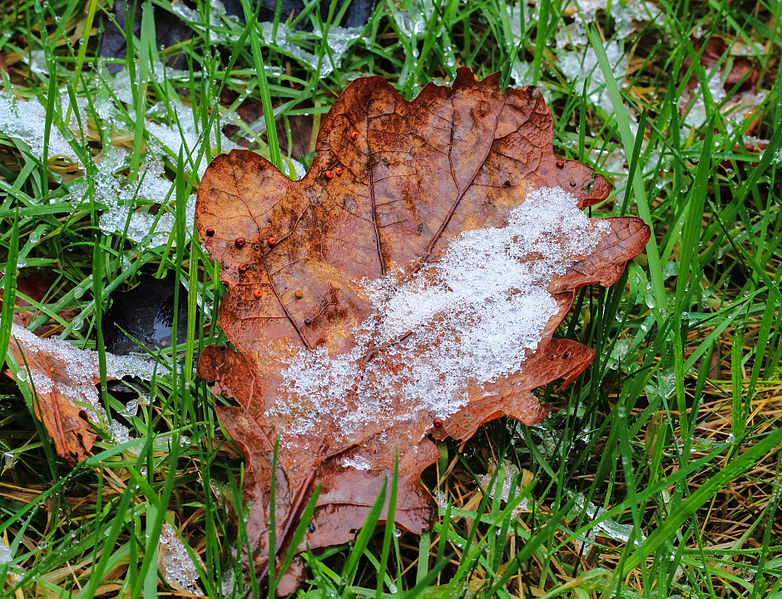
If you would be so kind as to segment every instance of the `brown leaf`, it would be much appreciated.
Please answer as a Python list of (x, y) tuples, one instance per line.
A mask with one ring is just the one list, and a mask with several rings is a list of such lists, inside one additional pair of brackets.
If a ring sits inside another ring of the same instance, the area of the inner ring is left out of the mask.
[(396, 526), (417, 533), (432, 523), (433, 500), (419, 481), (422, 472), (440, 456), (432, 438), (468, 440), (483, 423), (506, 415), (534, 425), (548, 413), (530, 391), (559, 378), (568, 383), (588, 366), (594, 351), (572, 341), (550, 339), (572, 305), (577, 288), (590, 283), (614, 284), (627, 261), (644, 249), (650, 229), (637, 218), (587, 219), (579, 209), (607, 198), (609, 182), (578, 162), (557, 159), (552, 152), (553, 120), (537, 88), (499, 90), (497, 74), (476, 82), (469, 69), (461, 68), (452, 87), (426, 86), (415, 100), (407, 102), (382, 78), (372, 77), (351, 82), (324, 119), (311, 169), (303, 179), (293, 183), (257, 154), (241, 150), (217, 157), (206, 171), (198, 195), (195, 217), (209, 253), (219, 262), (228, 291), (219, 308), (220, 323), (237, 352), (208, 346), (199, 359), (199, 376), (215, 382), (214, 393), (235, 398), (239, 406), (216, 408), (222, 424), (246, 456), (245, 499), (253, 501), (247, 533), (258, 540), (256, 566), (267, 568), (268, 503), (274, 442), (280, 439), (276, 484), (277, 557), (314, 486), (323, 486), (304, 542), (313, 548), (348, 542), (360, 527), (399, 456)]
[[(72, 465), (86, 458), (97, 437), (95, 426), (106, 424), (106, 416), (95, 385), (100, 382), (100, 372), (97, 352), (81, 350), (64, 341), (53, 339), (42, 339), (18, 324), (13, 323), (9, 349), (18, 367), (15, 378), (18, 384), (30, 386), (34, 402), (34, 415), (44, 424), (55, 445), (56, 453)], [(151, 367), (139, 358), (107, 354), (107, 378), (120, 378), (128, 374), (144, 373), (148, 377)], [(122, 437), (127, 431), (115, 422), (111, 432)]]

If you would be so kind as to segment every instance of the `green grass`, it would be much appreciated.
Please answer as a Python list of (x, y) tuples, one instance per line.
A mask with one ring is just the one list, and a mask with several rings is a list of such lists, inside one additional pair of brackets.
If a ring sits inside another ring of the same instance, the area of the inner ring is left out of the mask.
[[(187, 291), (188, 335), (152, 356), (158, 367), (136, 415), (124, 417), (104, 378), (99, 389), (108, 413), (128, 424), (132, 439), (117, 445), (104, 426), (91, 457), (70, 470), (32, 414), (35, 397), (28, 386), (0, 382), (0, 541), (0, 592), (4, 597), (183, 596), (159, 561), (161, 531), (170, 524), (195, 560), (199, 587), (209, 597), (241, 598), (259, 591), (258, 579), (242, 570), (240, 555), (254, 545), (243, 526), (242, 456), (220, 427), (212, 406), (226, 403), (194, 375), (194, 350), (226, 340), (214, 323), (223, 287), (188, 218), (188, 201), (206, 164), (226, 147), (219, 132), (248, 97), (262, 104), (266, 114), (255, 123), (235, 123), (259, 152), (292, 174), (295, 157), (281, 151), (274, 122), (283, 124), (279, 141), (290, 149), (294, 119), (311, 116), (315, 129), (341, 89), (358, 75), (382, 74), (410, 99), (429, 81), (447, 83), (464, 64), (481, 76), (500, 70), (502, 84), (539, 83), (555, 116), (555, 153), (593, 165), (614, 180), (614, 192), (593, 214), (637, 214), (653, 226), (655, 237), (612, 289), (583, 289), (560, 333), (595, 348), (597, 356), (588, 371), (561, 394), (545, 388), (540, 396), (561, 408), (535, 428), (503, 421), (490, 424), (462, 449), (443, 443), (441, 460), (423, 479), (442, 504), (434, 528), (420, 537), (398, 533), (391, 524), (378, 526), (380, 502), (351, 546), (304, 554), (308, 577), (298, 596), (421, 597), (782, 597), (782, 457), (782, 328), (777, 326), (782, 298), (782, 77), (780, 73), (782, 2), (650, 2), (661, 14), (621, 31), (623, 3), (615, 0), (584, 32), (579, 51), (557, 45), (577, 8), (556, 0), (514, 9), (503, 1), (380, 1), (368, 23), (341, 56), (326, 36), (345, 7), (335, 1), (324, 14), (312, 3), (291, 22), (278, 11), (273, 45), (260, 27), (244, 27), (199, 0), (190, 38), (164, 50), (156, 46), (151, 4), (146, 4), (139, 37), (130, 36), (123, 88), (95, 57), (107, 2), (66, 0), (0, 3), (0, 90), (41, 102), (42, 153), (29, 138), (0, 135), (0, 258), (5, 298), (31, 299), (15, 288), (17, 272), (45, 272), (51, 285), (27, 327), (34, 330), (46, 325), (81, 348), (98, 349), (105, 374), (102, 325), (112, 292), (133, 286), (142, 273), (161, 276), (173, 270)], [(719, 99), (708, 86), (712, 74), (699, 63), (699, 40), (720, 35), (734, 50), (723, 65), (746, 53), (756, 66), (759, 101), (753, 115), (728, 115), (741, 81)], [(107, 205), (112, 197), (95, 174), (109, 147), (127, 152), (115, 176), (126, 188), (124, 199), (149, 219), (139, 233), (130, 214)], [(162, 162), (170, 188), (167, 199), (142, 197), (151, 157)], [(701, 120), (681, 115), (691, 76), (704, 92)], [(5, 353), (13, 310), (4, 302), (0, 351), (12, 373), (25, 368)], [(109, 231), (101, 229), (101, 215), (112, 210), (125, 220)], [(575, 79), (567, 62), (588, 53)], [(223, 90), (237, 96), (231, 107), (217, 107)], [(500, 496), (506, 475), (512, 489), (506, 502)], [(615, 61), (627, 59), (624, 77)]]

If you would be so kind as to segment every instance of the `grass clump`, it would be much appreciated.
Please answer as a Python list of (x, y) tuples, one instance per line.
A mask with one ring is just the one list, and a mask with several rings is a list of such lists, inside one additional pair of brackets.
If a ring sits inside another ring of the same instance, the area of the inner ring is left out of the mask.
[[(650, 597), (773, 597), (782, 592), (782, 528), (779, 513), (782, 331), (776, 325), (782, 300), (782, 223), (779, 170), (782, 160), (782, 81), (779, 74), (780, 2), (539, 2), (379, 2), (360, 28), (339, 27), (348, 5), (310, 3), (292, 19), (278, 11), (273, 21), (249, 27), (209, 3), (142, 3), (138, 31), (126, 35), (126, 59), (99, 59), (99, 42), (112, 27), (111, 2), (56, 0), (0, 3), (0, 252), (7, 295), (19, 273), (43, 272), (50, 278), (42, 301), (18, 293), (34, 307), (28, 329), (45, 327), (80, 347), (102, 351), (103, 320), (113, 292), (133, 286), (142, 274), (176, 276), (186, 294), (187, 334), (148, 357), (157, 364), (154, 379), (140, 382), (135, 415), (104, 382), (100, 389), (108, 412), (128, 426), (132, 437), (119, 444), (107, 425), (91, 457), (72, 470), (56, 457), (50, 441), (32, 415), (32, 403), (9, 380), (0, 384), (0, 578), (5, 597), (154, 596), (158, 593), (239, 598), (259, 590), (241, 571), (240, 548), (253, 545), (242, 526), (242, 457), (219, 428), (209, 390), (193, 373), (193, 357), (204, 344), (221, 341), (215, 311), (223, 291), (215, 267), (201, 248), (192, 223), (193, 194), (210, 159), (236, 144), (250, 145), (292, 176), (307, 168), (320, 118), (346, 83), (361, 75), (382, 74), (409, 99), (428, 81), (448, 82), (464, 64), (481, 76), (500, 70), (503, 85), (540, 84), (554, 113), (556, 153), (593, 165), (614, 181), (614, 192), (594, 213), (639, 215), (652, 225), (656, 237), (613, 289), (583, 289), (561, 333), (597, 349), (594, 364), (565, 394), (541, 393), (562, 408), (536, 428), (498, 421), (465, 448), (444, 444), (438, 469), (425, 480), (441, 505), (434, 529), (417, 538), (369, 523), (354, 545), (305, 556), (310, 575), (299, 596)], [(160, 48), (157, 34), (176, 17), (192, 33)], [(705, 60), (708, 40), (720, 38), (727, 49), (711, 66)], [(12, 310), (4, 306), (0, 339), (8, 340)], [(751, 70), (730, 79), (745, 59)]]

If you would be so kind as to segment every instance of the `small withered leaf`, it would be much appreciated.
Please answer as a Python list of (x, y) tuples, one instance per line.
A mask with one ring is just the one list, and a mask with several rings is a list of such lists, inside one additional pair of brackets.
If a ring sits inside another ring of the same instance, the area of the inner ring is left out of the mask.
[[(497, 74), (480, 81), (463, 67), (451, 87), (428, 85), (409, 103), (381, 78), (357, 79), (346, 88), (323, 120), (312, 165), (305, 178), (293, 182), (257, 154), (241, 150), (217, 157), (206, 171), (199, 190), (195, 216), (209, 253), (219, 262), (228, 291), (219, 308), (219, 322), (237, 352), (207, 347), (199, 359), (199, 376), (215, 383), (213, 392), (236, 399), (238, 406), (216, 408), (222, 424), (246, 456), (245, 498), (253, 502), (247, 532), (259, 541), (254, 558), (260, 571), (269, 571), (313, 488), (322, 486), (313, 518), (301, 548), (317, 548), (349, 541), (361, 526), (398, 457), (399, 478), (395, 525), (416, 533), (431, 525), (434, 501), (420, 483), (421, 472), (439, 458), (434, 439), (468, 440), (483, 423), (506, 415), (534, 425), (548, 413), (530, 391), (557, 379), (569, 383), (589, 365), (594, 351), (570, 340), (552, 340), (552, 334), (570, 309), (577, 289), (592, 282), (607, 286), (617, 281), (627, 261), (643, 250), (651, 231), (637, 218), (588, 219), (580, 209), (607, 198), (610, 184), (587, 166), (553, 155), (553, 118), (537, 88), (499, 90)], [(275, 485), (278, 548), (270, 560), (266, 544), (272, 456), (276, 437), (281, 439)], [(251, 254), (236, 245), (236, 238), (263, 245), (263, 251)]]
[[(96, 427), (108, 425), (108, 420), (96, 386), (101, 380), (98, 353), (94, 351), (82, 350), (62, 340), (39, 337), (19, 324), (12, 323), (9, 351), (19, 368), (16, 372), (17, 384), (28, 387), (32, 396), (34, 414), (42, 422), (53, 441), (57, 454), (73, 465), (87, 458), (97, 438)], [(134, 375), (149, 379), (154, 369), (153, 364), (135, 356), (117, 356), (106, 352), (106, 378), (119, 379), (126, 375)], [(123, 426), (115, 422), (110, 432), (117, 438), (128, 434)]]

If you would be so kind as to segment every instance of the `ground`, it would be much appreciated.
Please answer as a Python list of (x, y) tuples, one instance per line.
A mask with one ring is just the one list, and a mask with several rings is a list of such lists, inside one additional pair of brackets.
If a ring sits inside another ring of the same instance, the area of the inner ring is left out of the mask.
[[(25, 363), (4, 352), (11, 376), (0, 384), (0, 578), (7, 597), (175, 596), (244, 597), (257, 592), (237, 556), (250, 540), (243, 526), (242, 455), (220, 426), (213, 406), (228, 404), (194, 375), (195, 354), (205, 345), (226, 342), (214, 316), (224, 289), (193, 224), (194, 193), (210, 159), (235, 146), (251, 147), (296, 179), (307, 170), (322, 116), (351, 79), (380, 74), (410, 100), (430, 81), (448, 85), (460, 66), (470, 66), (479, 78), (498, 71), (502, 86), (539, 85), (555, 117), (554, 153), (593, 166), (614, 185), (608, 199), (590, 209), (593, 216), (637, 215), (653, 227), (653, 239), (612, 289), (585, 288), (557, 334), (594, 348), (597, 356), (588, 370), (565, 390), (541, 389), (538, 396), (556, 408), (533, 428), (501, 419), (485, 427), (465, 447), (443, 442), (441, 460), (422, 479), (438, 501), (438, 520), (421, 537), (382, 527), (349, 545), (305, 554), (307, 578), (297, 596), (560, 597), (774, 597), (782, 593), (780, 443), (782, 331), (776, 326), (782, 297), (782, 221), (779, 171), (782, 161), (781, 3), (777, 2), (614, 2), (553, 0), (527, 4), (414, 0), (310, 8), (296, 14), (264, 12), (257, 27), (225, 12), (221, 3), (148, 2), (138, 13), (138, 29), (124, 40), (113, 27), (109, 1), (0, 2), (0, 237), (4, 295), (29, 302), (15, 311), (18, 325), (89, 351), (97, 371), (107, 372), (104, 336), (119, 292), (137, 286), (143, 275), (179, 280), (177, 311), (186, 313), (174, 359), (169, 343), (145, 356), (157, 372), (136, 370), (136, 390), (103, 381), (96, 386), (95, 444), (77, 465), (62, 457), (39, 419)], [(12, 339), (13, 303), (4, 302), (0, 341)]]

